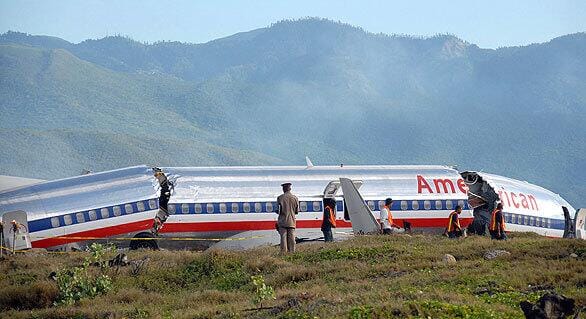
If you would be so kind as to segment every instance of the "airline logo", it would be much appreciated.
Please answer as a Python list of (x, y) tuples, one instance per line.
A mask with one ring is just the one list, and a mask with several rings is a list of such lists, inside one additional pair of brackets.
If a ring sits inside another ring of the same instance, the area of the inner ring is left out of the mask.
[(504, 189), (498, 191), (498, 194), (502, 204), (503, 204), (503, 207), (507, 207), (519, 209), (525, 209), (530, 210), (539, 211), (539, 207), (538, 207), (536, 199), (533, 195), (520, 193), (508, 192)]
[(454, 194), (458, 192), (466, 194), (468, 190), (468, 188), (463, 179), (459, 179), (455, 181), (451, 179), (446, 178), (432, 179), (429, 181), (424, 177), (420, 175), (417, 175), (417, 193), (420, 194), (426, 193), (431, 194), (436, 193), (440, 194), (442, 193), (447, 194), (451, 193)]

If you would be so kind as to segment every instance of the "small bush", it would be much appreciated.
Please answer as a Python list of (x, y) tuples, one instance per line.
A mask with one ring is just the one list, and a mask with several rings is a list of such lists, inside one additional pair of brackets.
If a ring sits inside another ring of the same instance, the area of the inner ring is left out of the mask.
[(272, 300), (276, 300), (274, 289), (270, 286), (266, 286), (263, 275), (259, 275), (255, 276), (251, 276), (251, 279), (256, 289), (255, 294), (253, 299), (253, 303), (257, 305), (261, 308), (264, 301)]
[(67, 269), (59, 271), (56, 276), (57, 285), (59, 289), (59, 294), (55, 303), (56, 305), (63, 304), (70, 305), (84, 298), (92, 298), (98, 295), (106, 293), (112, 289), (112, 281), (109, 276), (102, 274), (95, 276), (91, 274), (88, 269), (91, 264), (99, 265), (103, 271), (106, 262), (102, 259), (105, 253), (103, 246), (95, 243), (88, 247), (92, 256), (85, 259), (82, 266), (71, 269)]
[(349, 318), (352, 319), (369, 319), (372, 317), (373, 311), (372, 307), (368, 306), (358, 306), (352, 308), (349, 313)]
[(87, 266), (82, 267), (76, 267), (72, 270), (65, 270), (57, 273), (57, 284), (59, 288), (59, 294), (55, 304), (65, 304), (70, 305), (84, 298), (92, 298), (98, 295), (108, 292), (112, 287), (112, 280), (106, 275), (99, 275), (95, 277), (92, 276), (88, 273)]

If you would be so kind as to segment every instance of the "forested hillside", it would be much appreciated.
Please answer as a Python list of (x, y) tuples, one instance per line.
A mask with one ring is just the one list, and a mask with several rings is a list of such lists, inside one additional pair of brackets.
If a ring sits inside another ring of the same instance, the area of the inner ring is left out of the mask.
[(586, 33), (572, 34), (541, 44), (492, 50), (483, 49), (450, 35), (421, 38), (372, 34), (351, 26), (318, 19), (280, 22), (268, 27), (201, 44), (164, 42), (145, 44), (120, 36), (74, 43), (51, 37), (10, 32), (0, 36), (0, 148), (0, 174), (42, 178), (54, 178), (79, 174), (82, 169), (104, 170), (132, 164), (169, 165), (302, 164), (306, 154), (317, 164), (457, 164), (460, 169), (482, 170), (533, 182), (558, 192), (575, 206), (586, 206), (586, 127)]

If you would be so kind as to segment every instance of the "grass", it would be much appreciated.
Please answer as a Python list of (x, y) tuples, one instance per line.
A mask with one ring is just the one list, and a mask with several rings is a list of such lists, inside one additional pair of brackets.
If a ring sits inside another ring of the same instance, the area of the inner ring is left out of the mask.
[[(22, 254), (0, 261), (0, 316), (10, 318), (277, 318), (388, 318), (397, 317), (420, 318), (519, 318), (523, 316), (518, 304), (524, 300), (535, 301), (548, 290), (573, 298), (579, 306), (586, 306), (586, 241), (544, 238), (529, 234), (514, 234), (508, 242), (494, 242), (486, 238), (472, 237), (458, 241), (432, 236), (363, 236), (335, 244), (312, 243), (299, 246), (298, 253), (279, 257), (277, 248), (269, 247), (243, 252), (212, 251), (206, 252), (176, 251), (132, 251), (127, 253), (131, 260), (150, 258), (145, 267), (136, 275), (129, 266), (106, 271), (113, 280), (113, 289), (104, 295), (82, 300), (73, 305), (53, 306), (59, 290), (48, 276), (53, 271), (79, 265), (87, 255), (83, 253), (59, 254)], [(264, 309), (254, 310), (255, 287), (250, 279), (251, 275), (262, 275), (268, 285), (275, 289), (276, 299), (263, 303)], [(506, 249), (511, 255), (488, 261), (482, 257), (489, 249)], [(458, 263), (448, 265), (440, 261), (445, 252), (454, 255)], [(579, 258), (570, 258), (571, 253), (577, 254)]]

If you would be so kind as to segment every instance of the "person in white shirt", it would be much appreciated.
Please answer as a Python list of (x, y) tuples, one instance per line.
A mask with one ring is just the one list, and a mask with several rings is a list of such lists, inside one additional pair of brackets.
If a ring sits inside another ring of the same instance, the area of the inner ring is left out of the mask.
[(383, 234), (400, 233), (405, 232), (401, 227), (394, 223), (393, 224), (393, 219), (391, 211), (392, 204), (393, 202), (391, 198), (386, 198), (384, 207), (380, 209), (380, 223)]

